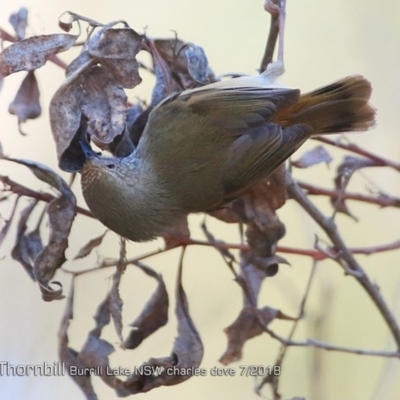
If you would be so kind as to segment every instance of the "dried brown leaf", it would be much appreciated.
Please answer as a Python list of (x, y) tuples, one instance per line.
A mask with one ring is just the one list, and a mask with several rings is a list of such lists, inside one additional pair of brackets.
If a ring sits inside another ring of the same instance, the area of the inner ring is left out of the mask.
[[(224, 329), (228, 339), (228, 345), (226, 351), (219, 360), (223, 365), (227, 365), (242, 358), (242, 350), (246, 341), (261, 334), (263, 330), (253, 308), (249, 306), (245, 306), (241, 311), (236, 320), (228, 327)], [(278, 314), (278, 310), (268, 307), (264, 307), (257, 310), (266, 327)]]
[(132, 153), (134, 151), (135, 147), (130, 137), (129, 132), (126, 125), (123, 133), (120, 135), (116, 136), (112, 142), (108, 145), (108, 149), (111, 153), (117, 157), (122, 157), (120, 158), (126, 157)]
[[(13, 207), (10, 217), (6, 220), (0, 232), (0, 247), (3, 242), (7, 234), (13, 219), (14, 218), (17, 206), (20, 199), (20, 196), (18, 196), (15, 201)], [(0, 200), (1, 202), (1, 198)]]
[[(181, 283), (181, 265), (179, 269), (176, 292), (177, 303), (176, 306), (176, 314), (178, 321), (178, 336), (175, 340), (171, 356), (162, 358), (152, 359), (141, 365), (150, 367), (160, 372), (149, 375), (131, 374), (123, 384), (116, 387), (117, 396), (126, 396), (130, 394), (143, 393), (160, 386), (169, 386), (178, 384), (188, 379), (195, 374), (202, 360), (204, 349), (198, 332), (189, 314), (187, 299)], [(158, 370), (157, 367), (163, 367)]]
[(27, 25), (28, 10), (24, 7), (21, 7), (18, 12), (11, 14), (9, 18), (9, 21), (12, 26), (13, 27), (17, 37), (17, 40), (24, 39), (25, 37), (25, 33)]
[(78, 361), (87, 368), (97, 368), (100, 376), (105, 383), (111, 387), (114, 388), (118, 381), (120, 382), (118, 378), (109, 373), (110, 369), (108, 356), (116, 350), (114, 348), (110, 343), (105, 340), (101, 339), (101, 335), (103, 328), (109, 324), (111, 320), (110, 311), (110, 294), (108, 294), (104, 301), (100, 304), (94, 317), (96, 324), (94, 328), (89, 333), (87, 339), (78, 356)]
[(16, 242), (11, 252), (11, 255), (13, 259), (21, 263), (21, 264), (32, 279), (35, 280), (33, 268), (33, 261), (30, 257), (30, 252), (28, 249), (29, 246), (27, 237), (25, 233), (27, 229), (27, 222), (31, 214), (36, 206), (38, 202), (34, 201), (25, 208), (20, 215), (20, 219), (18, 223), (17, 230), (17, 235)]
[[(343, 162), (338, 166), (336, 176), (334, 180), (335, 188), (340, 192), (344, 192), (354, 172), (358, 169), (374, 166), (377, 164), (374, 161), (369, 159), (351, 156), (346, 156)], [(348, 215), (356, 221), (358, 220), (357, 217), (352, 214), (347, 206), (346, 200), (339, 196), (339, 197), (330, 199), (332, 205), (336, 211)]]
[(68, 171), (77, 171), (82, 167), (79, 159), (75, 166), (68, 152), (81, 125), (85, 119), (86, 130), (94, 142), (101, 147), (111, 142), (118, 136), (124, 133), (126, 125), (126, 116), (127, 98), (123, 88), (131, 88), (140, 83), (141, 79), (138, 74), (138, 64), (135, 58), (138, 51), (142, 37), (130, 28), (114, 29), (103, 27), (91, 40), (87, 46), (89, 50), (82, 53), (68, 67), (66, 80), (53, 97), (50, 107), (50, 117), (52, 130), (56, 145), (61, 168)]
[(109, 307), (111, 315), (117, 335), (123, 347), (124, 340), (122, 334), (123, 325), (122, 320), (122, 312), (123, 302), (120, 295), (119, 290), (119, 286), (122, 272), (118, 268), (113, 277), (113, 281), (109, 296)]
[(137, 266), (148, 275), (157, 280), (158, 284), (155, 291), (140, 314), (130, 326), (134, 327), (129, 334), (124, 343), (126, 349), (133, 349), (139, 346), (142, 342), (144, 340), (168, 322), (168, 314), (169, 302), (168, 295), (165, 284), (161, 276), (150, 268), (142, 264), (138, 263)]
[(138, 72), (139, 65), (136, 59), (136, 55), (139, 51), (141, 42), (143, 37), (131, 28), (113, 28), (109, 25), (105, 25), (88, 43), (88, 51), (91, 56), (97, 60), (108, 69), (110, 76), (115, 83), (125, 88), (132, 88), (142, 82)]
[(97, 237), (92, 239), (88, 242), (82, 247), (74, 258), (74, 260), (84, 258), (88, 256), (91, 252), (101, 244), (107, 232), (106, 230), (103, 234)]
[(187, 59), (187, 63), (188, 71), (190, 75), (195, 81), (204, 85), (210, 83), (209, 76), (209, 70), (208, 61), (207, 57), (203, 48), (192, 43), (187, 45), (184, 51)]
[(328, 164), (333, 160), (331, 156), (327, 150), (322, 146), (318, 146), (306, 152), (296, 161), (291, 162), (292, 165), (298, 168), (306, 168), (322, 163)]
[(35, 261), (38, 256), (43, 249), (42, 239), (41, 238), (39, 225), (36, 229), (30, 232), (26, 235), (27, 243), (27, 250), (29, 257), (32, 261)]
[(52, 170), (46, 166), (32, 161), (7, 158), (7, 160), (24, 165), (30, 169), (38, 179), (49, 184), (60, 192), (60, 195), (48, 204), (46, 212), (49, 218), (50, 232), (49, 240), (47, 244), (39, 254), (34, 262), (33, 273), (40, 286), (44, 300), (49, 301), (62, 298), (62, 291), (60, 282), (52, 282), (61, 288), (58, 290), (53, 290), (49, 284), (56, 271), (65, 261), (65, 253), (68, 243), (68, 238), (75, 215), (76, 199), (68, 185), (61, 177)]
[(208, 65), (207, 58), (202, 48), (192, 43), (186, 43), (177, 38), (172, 39), (158, 39), (153, 41), (161, 57), (167, 64), (177, 84), (183, 89), (188, 89), (200, 86), (199, 81), (203, 84), (206, 82), (215, 82), (215, 77)]
[(77, 36), (68, 34), (54, 34), (50, 35), (44, 35), (36, 36), (21, 40), (12, 44), (3, 50), (0, 54), (0, 75), (6, 76), (10, 74), (23, 70), (30, 71), (37, 69), (44, 65), (50, 55), (65, 51), (72, 47), (75, 43)]
[(166, 62), (162, 57), (159, 52), (157, 47), (153, 41), (149, 41), (149, 47), (151, 52), (153, 64), (154, 73), (156, 78), (156, 82), (153, 89), (150, 107), (154, 107), (167, 97), (176, 92), (181, 91), (179, 86), (172, 76), (171, 70)]
[(38, 85), (34, 72), (35, 71), (29, 71), (26, 76), (22, 82), (20, 87), (13, 101), (9, 106), (8, 110), (10, 114), (16, 115), (18, 119), (18, 123), (24, 122), (28, 119), (35, 119), (41, 115), (40, 96)]

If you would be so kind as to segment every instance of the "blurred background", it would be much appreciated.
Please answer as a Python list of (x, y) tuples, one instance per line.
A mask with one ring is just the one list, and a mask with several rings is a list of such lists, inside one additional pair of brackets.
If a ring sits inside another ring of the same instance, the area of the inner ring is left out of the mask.
[[(398, 124), (400, 97), (400, 26), (398, 22), (400, 2), (387, 2), (383, 5), (371, 0), (322, 2), (317, 0), (288, 1), (285, 49), (286, 73), (282, 79), (282, 84), (308, 91), (350, 74), (364, 74), (374, 87), (372, 101), (378, 110), (377, 129), (364, 134), (352, 135), (350, 139), (365, 148), (389, 159), (400, 161), (400, 138)], [(60, 32), (56, 22), (63, 11), (70, 10), (102, 22), (124, 19), (136, 30), (152, 37), (171, 37), (175, 30), (182, 39), (204, 47), (211, 66), (217, 75), (232, 72), (255, 74), (260, 63), (268, 33), (270, 17), (263, 11), (263, 1), (236, 0), (232, 2), (220, 0), (187, 1), (183, 0), (139, 0), (89, 1), (9, 0), (1, 4), (0, 26), (12, 33), (7, 17), (24, 5), (29, 9), (29, 35)], [(395, 400), (400, 396), (400, 361), (304, 348), (290, 348), (284, 361), (281, 382), (282, 398), (303, 397), (314, 400), (353, 399)], [(15, 223), (0, 250), (0, 360), (16, 364), (38, 364), (57, 361), (57, 332), (66, 301), (43, 302), (37, 286), (29, 278), (21, 266), (10, 258), (10, 251), (15, 239)], [(337, 265), (329, 261), (319, 263), (304, 317), (295, 336), (298, 340), (310, 337), (343, 346), (379, 350), (394, 350), (395, 346), (381, 316), (362, 288)], [(218, 253), (210, 248), (189, 247), (186, 256), (182, 282), (188, 296), (191, 314), (206, 347), (202, 367), (209, 369), (216, 365), (226, 346), (226, 338), (222, 330), (237, 317), (242, 305), (241, 291)], [(36, 72), (41, 92), (42, 118), (22, 125), (27, 137), (18, 134), (16, 118), (6, 112), (24, 75), (20, 72), (6, 78), (0, 96), (0, 140), (7, 155), (40, 161), (57, 170), (56, 154), (48, 119), (48, 107), (51, 97), (63, 80), (64, 71), (50, 63)], [(400, 237), (400, 212), (349, 201), (349, 206), (360, 222), (339, 214), (337, 221), (347, 244), (352, 247), (377, 245), (392, 242)], [(256, 398), (253, 377), (212, 377), (208, 374), (171, 387), (156, 389), (145, 395), (147, 399), (244, 399)], [(312, 264), (309, 258), (288, 255), (291, 267), (281, 266), (278, 274), (264, 283), (259, 304), (278, 308), (288, 315), (296, 316)], [(112, 269), (81, 276), (77, 279), (74, 315), (70, 330), (70, 346), (79, 350), (94, 324), (92, 317), (111, 286)], [(84, 399), (82, 393), (69, 377), (2, 377), (0, 381), (0, 399)], [(169, 323), (132, 352), (120, 350), (112, 324), (103, 333), (118, 351), (110, 357), (112, 366), (133, 367), (150, 358), (169, 355), (176, 332), (176, 323), (172, 304)], [(400, 251), (357, 257), (398, 318), (400, 314)], [(86, 242), (104, 231), (102, 224), (79, 215), (74, 224), (67, 253), (66, 268), (82, 269), (94, 266), (99, 257), (118, 257), (118, 239), (109, 233), (98, 253), (73, 264), (71, 260)], [(316, 225), (292, 200), (278, 212), (286, 226), (287, 234), (280, 245), (312, 249), (316, 235), (325, 238)], [(134, 267), (129, 267), (123, 278), (121, 292), (124, 303), (123, 315), (125, 323), (133, 321), (155, 288), (155, 283)], [(400, 187), (399, 174), (384, 168), (364, 170), (352, 179), (349, 190), (356, 191), (373, 188), (399, 197)], [(240, 373), (239, 365), (273, 365), (280, 344), (264, 334), (245, 344), (243, 360), (231, 365)], [(327, 148), (336, 160), (328, 167), (322, 164), (308, 170), (296, 171), (296, 177), (331, 189), (334, 171), (345, 152)], [(145, 261), (162, 274), (170, 291), (172, 303), (175, 279), (180, 251), (175, 250)], [(26, 168), (1, 161), (0, 172), (34, 189), (44, 188)], [(232, 243), (239, 239), (237, 228), (208, 218), (209, 228), (219, 238)], [(137, 97), (149, 99), (154, 79), (144, 70), (142, 84), (128, 93), (132, 102)], [(161, 241), (147, 244), (130, 244), (128, 255), (141, 254), (162, 246)], [(94, 386), (100, 400), (116, 398), (115, 393), (94, 377)], [(275, 321), (269, 326), (282, 335), (289, 333), (291, 322)], [(199, 227), (202, 217), (196, 216), (190, 219), (192, 236), (202, 238)], [(331, 213), (328, 199), (318, 198), (314, 201), (327, 215)], [(67, 294), (71, 278), (61, 271), (57, 276)], [(12, 205), (1, 203), (1, 218), (7, 218)], [(85, 206), (77, 181), (73, 186), (80, 205)], [(317, 145), (311, 141), (294, 155), (295, 160), (306, 150)], [(78, 53), (75, 49), (59, 57), (68, 62)], [(264, 398), (272, 398), (269, 389), (264, 388)], [(141, 59), (149, 65), (149, 59), (141, 54)], [(69, 175), (58, 171), (68, 181)]]

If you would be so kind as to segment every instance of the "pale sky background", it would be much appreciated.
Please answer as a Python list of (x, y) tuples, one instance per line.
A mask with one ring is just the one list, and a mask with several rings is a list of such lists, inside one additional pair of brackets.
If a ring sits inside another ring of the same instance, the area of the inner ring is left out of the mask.
[[(400, 160), (400, 137), (398, 125), (400, 98), (400, 44), (400, 2), (377, 3), (371, 0), (334, 1), (288, 0), (286, 42), (286, 73), (282, 80), (285, 85), (307, 91), (329, 83), (346, 75), (363, 74), (371, 81), (374, 89), (372, 101), (378, 110), (377, 128), (365, 134), (352, 135), (350, 140), (389, 159)], [(30, 11), (30, 35), (59, 32), (56, 19), (64, 10), (71, 10), (103, 22), (124, 19), (139, 33), (145, 28), (151, 37), (169, 37), (173, 29), (184, 39), (204, 47), (212, 68), (218, 74), (229, 72), (256, 73), (264, 49), (269, 23), (261, 0), (210, 1), (160, 0), (68, 1), (30, 0), (24, 1), (2, 0), (0, 26), (11, 32), (7, 20), (10, 13), (25, 5)], [(319, 351), (308, 348), (290, 348), (284, 365), (281, 386), (282, 398), (303, 397), (312, 400), (350, 399), (355, 400), (397, 400), (400, 392), (400, 370), (398, 360), (387, 361), (380, 358)], [(0, 359), (16, 364), (38, 364), (57, 361), (57, 332), (65, 301), (43, 303), (37, 287), (9, 256), (15, 233), (15, 225), (0, 250)], [(395, 350), (389, 333), (375, 307), (354, 279), (344, 275), (339, 266), (327, 261), (319, 264), (306, 312), (305, 321), (300, 324), (296, 339), (313, 337), (338, 345), (379, 350)], [(227, 268), (213, 249), (189, 248), (186, 259), (183, 282), (189, 301), (191, 314), (206, 347), (202, 367), (209, 369), (219, 365), (218, 360), (225, 350), (226, 340), (222, 330), (235, 319), (241, 308), (240, 291)], [(53, 94), (63, 79), (63, 70), (49, 63), (37, 73), (44, 112), (41, 118), (22, 126), (29, 136), (20, 137), (15, 118), (7, 114), (7, 108), (23, 76), (22, 72), (7, 78), (0, 95), (0, 140), (7, 154), (37, 160), (57, 169), (56, 153), (49, 126), (47, 108)], [(356, 223), (345, 216), (339, 216), (337, 221), (349, 246), (369, 246), (388, 243), (399, 238), (400, 212), (352, 202), (348, 205), (361, 222)], [(191, 379), (181, 385), (152, 390), (145, 399), (256, 399), (252, 377), (219, 378), (207, 376)], [(280, 308), (285, 314), (296, 315), (312, 262), (302, 257), (286, 256), (293, 267), (281, 266), (279, 274), (264, 284), (259, 304)], [(70, 345), (79, 350), (93, 324), (92, 315), (109, 288), (112, 270), (80, 277), (77, 282), (74, 316), (70, 332)], [(83, 399), (81, 392), (69, 377), (10, 378), (0, 376), (0, 398), (22, 400)], [(359, 258), (374, 283), (378, 284), (388, 303), (400, 318), (400, 251)], [(172, 308), (169, 325), (147, 340), (134, 352), (118, 350), (111, 358), (113, 366), (137, 366), (149, 358), (169, 355), (176, 332), (176, 324)], [(316, 234), (323, 236), (313, 222), (291, 201), (278, 212), (287, 229), (282, 245), (311, 248)], [(131, 266), (124, 277), (121, 292), (125, 303), (123, 315), (126, 323), (132, 322), (154, 288), (153, 282)], [(240, 373), (239, 365), (273, 365), (279, 345), (264, 334), (245, 345), (243, 360), (231, 365)], [(351, 183), (350, 190), (362, 190), (375, 184), (381, 191), (400, 196), (400, 175), (386, 169), (366, 170)], [(77, 217), (66, 256), (70, 261), (83, 244), (103, 231), (101, 224), (84, 217)], [(173, 294), (179, 251), (173, 251), (164, 256), (148, 260), (148, 264), (161, 272), (169, 288), (173, 307)], [(296, 171), (299, 178), (330, 188), (336, 162), (329, 168), (321, 164), (308, 171)], [(1, 161), (0, 172), (33, 188), (41, 187), (27, 169)], [(226, 241), (237, 241), (236, 228), (210, 221), (210, 226), (218, 237)], [(144, 83), (129, 93), (130, 98), (149, 97), (152, 81), (148, 74), (142, 73)], [(110, 233), (100, 255), (112, 257), (118, 256), (117, 239)], [(116, 399), (112, 391), (98, 379), (93, 381), (100, 400)], [(78, 263), (67, 262), (66, 267), (87, 268), (96, 264), (94, 254)], [(160, 244), (130, 245), (129, 255), (144, 253)], [(271, 323), (271, 328), (286, 335), (292, 324), (280, 321)], [(111, 325), (105, 330), (106, 338), (118, 348), (118, 340)], [(192, 233), (201, 238), (198, 227), (201, 217), (191, 219)], [(67, 294), (70, 277), (61, 273), (57, 276)], [(331, 212), (326, 199), (313, 199), (327, 213)], [(0, 211), (2, 217), (9, 215), (9, 208), (2, 203)], [(296, 154), (294, 158), (317, 144), (311, 142)], [(342, 157), (344, 153), (327, 148), (332, 154)], [(84, 205), (77, 185), (78, 202)], [(68, 60), (71, 55), (61, 53), (61, 58)], [(265, 398), (272, 398), (266, 388)]]

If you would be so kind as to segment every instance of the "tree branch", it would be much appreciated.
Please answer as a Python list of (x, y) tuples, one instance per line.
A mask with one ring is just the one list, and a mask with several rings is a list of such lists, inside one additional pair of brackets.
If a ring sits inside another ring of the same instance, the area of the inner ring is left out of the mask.
[(392, 334), (397, 346), (400, 352), (400, 330), (396, 320), (386, 303), (378, 288), (370, 281), (367, 275), (361, 266), (354, 257), (351, 251), (345, 244), (338, 230), (336, 225), (332, 219), (328, 218), (310, 201), (305, 193), (295, 181), (289, 171), (286, 172), (286, 184), (289, 195), (299, 203), (309, 215), (313, 218), (329, 237), (333, 244), (337, 252), (337, 256), (336, 261), (350, 274), (356, 279), (368, 294), (379, 310), (387, 324)]

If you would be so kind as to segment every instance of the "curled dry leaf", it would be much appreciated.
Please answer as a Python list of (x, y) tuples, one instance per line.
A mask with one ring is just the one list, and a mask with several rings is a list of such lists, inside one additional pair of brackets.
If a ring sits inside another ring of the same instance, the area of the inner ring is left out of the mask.
[(108, 145), (108, 149), (114, 156), (119, 157), (126, 157), (132, 153), (134, 151), (135, 147), (130, 137), (129, 132), (126, 125), (123, 133), (120, 135), (116, 136), (112, 142)]
[(49, 56), (61, 52), (65, 51), (72, 47), (76, 42), (77, 36), (68, 34), (54, 34), (50, 35), (44, 35), (36, 36), (21, 40), (12, 44), (3, 50), (0, 54), (0, 75), (5, 76), (22, 70), (31, 71), (41, 67), (45, 64)]
[(190, 316), (186, 296), (181, 283), (181, 266), (180, 266), (178, 275), (176, 293), (177, 302), (176, 307), (176, 314), (178, 321), (178, 336), (175, 341), (171, 356), (162, 358), (152, 359), (142, 365), (150, 368), (154, 371), (152, 375), (142, 374), (144, 375), (133, 374), (120, 386), (116, 387), (117, 396), (126, 396), (130, 394), (143, 393), (160, 386), (169, 386), (178, 384), (188, 379), (195, 374), (202, 360), (204, 349), (198, 332)]
[(215, 77), (208, 65), (208, 61), (204, 51), (202, 48), (192, 43), (186, 43), (177, 38), (171, 39), (158, 39), (153, 41), (161, 57), (167, 64), (172, 73), (174, 79), (181, 89), (188, 89), (200, 86), (199, 83), (202, 84), (215, 81)]
[(37, 228), (30, 232), (26, 235), (27, 239), (27, 248), (28, 254), (31, 260), (35, 260), (43, 249), (43, 245), (40, 233), (40, 226), (37, 227)]
[(12, 26), (13, 27), (16, 34), (17, 40), (24, 39), (25, 37), (25, 33), (27, 25), (28, 11), (25, 7), (21, 7), (18, 12), (11, 14), (9, 18), (9, 21)]
[(150, 107), (154, 107), (167, 97), (171, 95), (176, 92), (181, 91), (180, 87), (174, 79), (173, 79), (171, 71), (168, 65), (159, 52), (157, 47), (153, 41), (149, 41), (149, 47), (151, 52), (156, 82), (153, 89)]
[(38, 255), (34, 262), (33, 273), (40, 286), (44, 300), (49, 301), (62, 298), (62, 293), (61, 284), (57, 282), (52, 282), (61, 288), (57, 290), (53, 290), (49, 284), (56, 271), (65, 261), (65, 253), (68, 243), (68, 239), (75, 213), (76, 200), (74, 195), (71, 190), (63, 179), (51, 169), (41, 164), (32, 161), (7, 158), (7, 160), (27, 166), (34, 174), (38, 179), (49, 184), (60, 192), (60, 195), (49, 203), (46, 210), (49, 220), (50, 230), (50, 234), (48, 243)]
[(168, 314), (169, 302), (168, 295), (165, 284), (161, 276), (150, 268), (138, 262), (137, 266), (144, 272), (151, 277), (157, 280), (158, 284), (155, 291), (140, 314), (131, 325), (135, 329), (132, 329), (124, 343), (126, 349), (133, 349), (139, 346), (142, 342), (145, 339), (151, 335), (168, 322)]
[(35, 71), (29, 71), (23, 81), (14, 99), (10, 105), (8, 110), (10, 114), (16, 115), (18, 119), (18, 123), (24, 122), (28, 119), (34, 119), (40, 116), (41, 112), (40, 99), (39, 101), (40, 95), (38, 85), (34, 72)]
[(21, 212), (20, 217), (17, 228), (17, 235), (15, 244), (11, 252), (11, 255), (13, 259), (21, 263), (21, 264), (32, 279), (35, 280), (33, 269), (33, 264), (34, 260), (30, 256), (27, 234), (26, 236), (27, 222), (32, 212), (36, 206), (38, 202), (34, 201), (27, 207)]
[(333, 160), (331, 156), (327, 150), (322, 146), (318, 146), (306, 152), (296, 161), (292, 161), (290, 164), (298, 168), (306, 168), (322, 163), (328, 164)]
[(204, 85), (210, 83), (209, 76), (209, 70), (208, 61), (207, 57), (203, 48), (192, 43), (187, 45), (184, 51), (187, 59), (187, 63), (188, 71), (191, 77), (197, 82)]
[[(338, 166), (336, 176), (334, 180), (335, 188), (340, 192), (344, 192), (354, 172), (358, 169), (375, 166), (378, 165), (374, 161), (369, 159), (351, 156), (346, 156), (343, 162)], [(339, 212), (348, 215), (356, 221), (358, 220), (350, 211), (344, 198), (340, 196), (336, 198), (331, 198), (330, 201), (336, 212)]]
[(261, 334), (263, 330), (255, 313), (258, 312), (266, 327), (277, 316), (279, 311), (269, 307), (263, 307), (262, 309), (258, 309), (257, 311), (250, 306), (246, 306), (241, 311), (236, 320), (228, 327), (224, 329), (228, 339), (228, 345), (226, 350), (219, 360), (223, 365), (227, 365), (242, 358), (242, 350), (246, 341)]
[(264, 260), (263, 267), (269, 266), (263, 269), (266, 276), (274, 276), (278, 271), (278, 263), (268, 263), (267, 260), (271, 261), (274, 256), (277, 243), (285, 234), (285, 228), (275, 211), (286, 202), (286, 191), (284, 181), (284, 167), (283, 165), (269, 177), (263, 180), (253, 187), (247, 194), (242, 197), (244, 204), (245, 219), (247, 223), (246, 230), (246, 235), (250, 249), (251, 250), (241, 253), (243, 260), (241, 264), (244, 265), (249, 262), (256, 264), (253, 260)]
[(68, 374), (80, 388), (85, 395), (87, 400), (96, 400), (98, 399), (91, 382), (91, 378), (90, 374), (77, 374), (77, 371), (82, 371), (85, 366), (78, 358), (79, 353), (69, 346), (68, 329), (73, 316), (74, 283), (72, 280), (70, 293), (59, 329), (58, 336), (59, 341), (58, 346), (59, 359), (63, 364)]
[(110, 294), (108, 294), (104, 301), (100, 304), (94, 317), (95, 321), (95, 326), (89, 333), (87, 339), (78, 356), (77, 359), (80, 364), (87, 368), (95, 368), (102, 380), (108, 385), (113, 388), (122, 382), (117, 377), (110, 373), (111, 369), (109, 362), (109, 355), (116, 351), (110, 343), (101, 338), (102, 329), (109, 324), (111, 320), (110, 307)]
[[(0, 247), (3, 242), (5, 238), (6, 237), (12, 221), (14, 218), (18, 203), (20, 199), (20, 196), (18, 196), (15, 201), (14, 204), (10, 217), (6, 220), (0, 232)], [(1, 197), (0, 201), (3, 200)]]
[(138, 73), (138, 64), (135, 57), (139, 50), (142, 37), (130, 28), (113, 29), (106, 26), (101, 29), (90, 41), (86, 46), (87, 50), (80, 54), (70, 65), (67, 70), (67, 79), (54, 95), (50, 105), (50, 118), (53, 135), (57, 146), (57, 151), (60, 162), (60, 168), (70, 172), (76, 171), (81, 168), (80, 162), (74, 165), (68, 152), (78, 132), (83, 120), (85, 120), (86, 130), (94, 142), (101, 147), (111, 142), (119, 135), (123, 134), (126, 126), (126, 116), (127, 98), (123, 88), (131, 88), (140, 83), (141, 79)]
[(118, 268), (115, 274), (114, 273), (112, 285), (109, 296), (109, 307), (111, 316), (119, 339), (124, 348), (124, 341), (122, 335), (123, 324), (122, 321), (122, 312), (123, 302), (120, 295), (119, 290), (119, 283), (120, 285), (122, 271)]
[(97, 237), (92, 239), (82, 247), (74, 258), (74, 260), (84, 258), (88, 256), (91, 252), (101, 244), (105, 236), (108, 231), (105, 231), (103, 234)]

